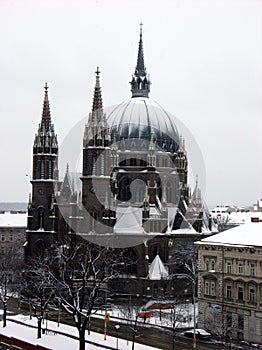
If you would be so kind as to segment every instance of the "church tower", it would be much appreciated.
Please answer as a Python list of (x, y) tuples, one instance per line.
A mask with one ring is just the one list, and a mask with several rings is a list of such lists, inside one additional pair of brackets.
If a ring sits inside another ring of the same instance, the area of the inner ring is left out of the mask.
[(38, 130), (35, 136), (33, 147), (33, 167), (31, 183), (32, 185), (32, 196), (30, 195), (28, 206), (28, 227), (27, 234), (28, 246), (27, 248), (29, 256), (39, 255), (43, 254), (46, 248), (49, 247), (52, 242), (55, 231), (55, 219), (53, 214), (54, 196), (54, 186), (58, 180), (58, 144), (57, 139), (51, 119), (51, 115), (48, 96), (48, 87), (46, 83), (44, 89), (44, 98), (41, 122), (38, 127)]
[(115, 215), (110, 209), (111, 198), (110, 183), (111, 159), (111, 137), (105, 114), (103, 110), (102, 96), (100, 82), (100, 72), (97, 66), (96, 76), (96, 80), (93, 100), (92, 111), (89, 115), (88, 121), (85, 127), (83, 142), (83, 167), (81, 181), (82, 179), (82, 202), (85, 213), (85, 225), (84, 230), (99, 233), (111, 232), (110, 226), (112, 227), (115, 222)]

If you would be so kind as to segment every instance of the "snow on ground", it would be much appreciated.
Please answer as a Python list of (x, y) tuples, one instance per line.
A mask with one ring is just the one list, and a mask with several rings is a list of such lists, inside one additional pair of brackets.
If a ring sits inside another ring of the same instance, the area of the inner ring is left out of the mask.
[[(175, 325), (176, 329), (180, 329), (191, 328), (194, 326), (193, 313), (194, 315), (194, 307), (192, 303), (188, 299), (185, 303), (175, 305), (175, 309), (171, 309), (153, 310), (149, 308), (145, 310), (140, 309), (137, 307), (131, 308), (129, 312), (120, 308), (116, 305), (107, 311), (110, 313), (110, 319), (119, 322), (119, 317), (123, 320), (121, 322), (129, 323), (130, 319), (135, 320), (136, 318), (137, 311), (146, 311), (151, 312), (151, 317), (147, 319), (145, 323), (148, 324), (159, 326), (173, 327), (173, 322), (175, 316)], [(104, 318), (105, 311), (99, 309), (94, 316), (93, 314), (92, 317)], [(198, 304), (197, 301), (195, 306), (196, 310), (196, 320), (197, 322), (198, 310)], [(137, 320), (143, 323), (144, 321), (142, 317), (139, 317)], [(172, 301), (167, 301), (162, 304), (168, 303), (172, 303)], [(150, 303), (145, 304), (149, 307)], [(174, 310), (176, 315), (174, 316)]]
[[(7, 336), (17, 338), (33, 344), (38, 344), (53, 350), (74, 350), (79, 348), (79, 344), (78, 340), (75, 340), (68, 337), (57, 334), (54, 332), (63, 332), (74, 336), (78, 336), (77, 328), (62, 324), (58, 327), (57, 323), (48, 320), (48, 331), (54, 331), (47, 334), (42, 334), (42, 339), (37, 339), (37, 329), (28, 327), (25, 325), (17, 324), (9, 320), (13, 319), (29, 325), (37, 326), (37, 320), (34, 316), (31, 321), (29, 316), (19, 315), (12, 316), (8, 315), (7, 327), (0, 329), (0, 333)], [(86, 339), (95, 343), (109, 346), (116, 347), (116, 338), (108, 335), (106, 340), (104, 340), (104, 335), (102, 334), (91, 331), (90, 336), (86, 331)], [(128, 350), (132, 348), (132, 342), (127, 340), (119, 339), (118, 347), (122, 350)], [(135, 346), (135, 350), (149, 350), (158, 349), (136, 343)], [(90, 350), (97, 350), (102, 348), (89, 344), (85, 346)], [(44, 330), (46, 326), (46, 321), (45, 321), (43, 326)], [(2, 325), (2, 320), (0, 323), (0, 328)]]

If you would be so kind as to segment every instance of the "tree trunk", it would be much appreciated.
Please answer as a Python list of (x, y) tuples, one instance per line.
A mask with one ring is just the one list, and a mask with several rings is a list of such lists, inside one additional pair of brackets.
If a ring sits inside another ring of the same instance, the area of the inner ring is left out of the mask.
[(79, 350), (85, 350), (85, 329), (84, 327), (79, 329), (78, 328), (79, 334)]
[(6, 323), (7, 311), (7, 304), (5, 301), (3, 304), (3, 327), (6, 327)]
[(135, 330), (133, 330), (132, 343), (132, 350), (136, 349), (135, 348)]
[(37, 339), (40, 339), (41, 337), (41, 327), (42, 319), (40, 316), (37, 320), (37, 327), (38, 325), (37, 332)]

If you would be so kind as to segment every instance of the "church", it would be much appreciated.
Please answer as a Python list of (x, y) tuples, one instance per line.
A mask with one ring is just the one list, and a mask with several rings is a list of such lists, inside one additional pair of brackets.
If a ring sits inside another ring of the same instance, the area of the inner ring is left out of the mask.
[[(145, 66), (143, 46), (142, 27), (140, 33), (136, 68), (130, 82), (131, 92), (131, 99), (108, 110), (103, 106), (99, 67), (95, 73), (95, 85), (91, 111), (82, 134), (83, 143), (82, 158), (82, 173), (77, 177), (81, 187), (77, 190), (68, 165), (63, 180), (59, 179), (58, 163), (59, 157), (59, 147), (50, 109), (47, 83), (44, 88), (44, 99), (41, 119), (33, 144), (32, 194), (29, 195), (26, 258), (45, 254), (53, 243), (69, 235), (78, 235), (92, 243), (118, 249), (125, 248), (137, 263), (127, 272), (125, 284), (118, 283), (118, 294), (131, 292), (144, 296), (149, 295), (158, 296), (166, 290), (168, 277), (176, 251), (191, 251), (194, 240), (199, 240), (205, 232), (210, 232), (210, 220), (202, 202), (201, 193), (197, 183), (192, 195), (188, 181), (188, 162), (184, 139), (179, 133), (171, 115), (149, 97), (151, 82)], [(134, 277), (142, 282), (134, 285)]]

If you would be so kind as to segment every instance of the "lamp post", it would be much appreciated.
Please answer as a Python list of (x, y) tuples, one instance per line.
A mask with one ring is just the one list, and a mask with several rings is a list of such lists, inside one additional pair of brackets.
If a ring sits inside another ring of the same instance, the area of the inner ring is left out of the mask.
[(193, 349), (196, 349), (197, 340), (196, 337), (196, 301), (195, 294), (196, 290), (197, 274), (196, 267), (194, 263), (192, 263), (192, 266), (190, 266), (186, 263), (185, 262), (185, 266), (188, 271), (191, 274), (179, 274), (175, 276), (179, 279), (187, 279), (192, 283), (193, 289)]
[(117, 335), (116, 345), (116, 349), (118, 349), (118, 343), (119, 333), (120, 325), (118, 324), (116, 324), (115, 327)]

